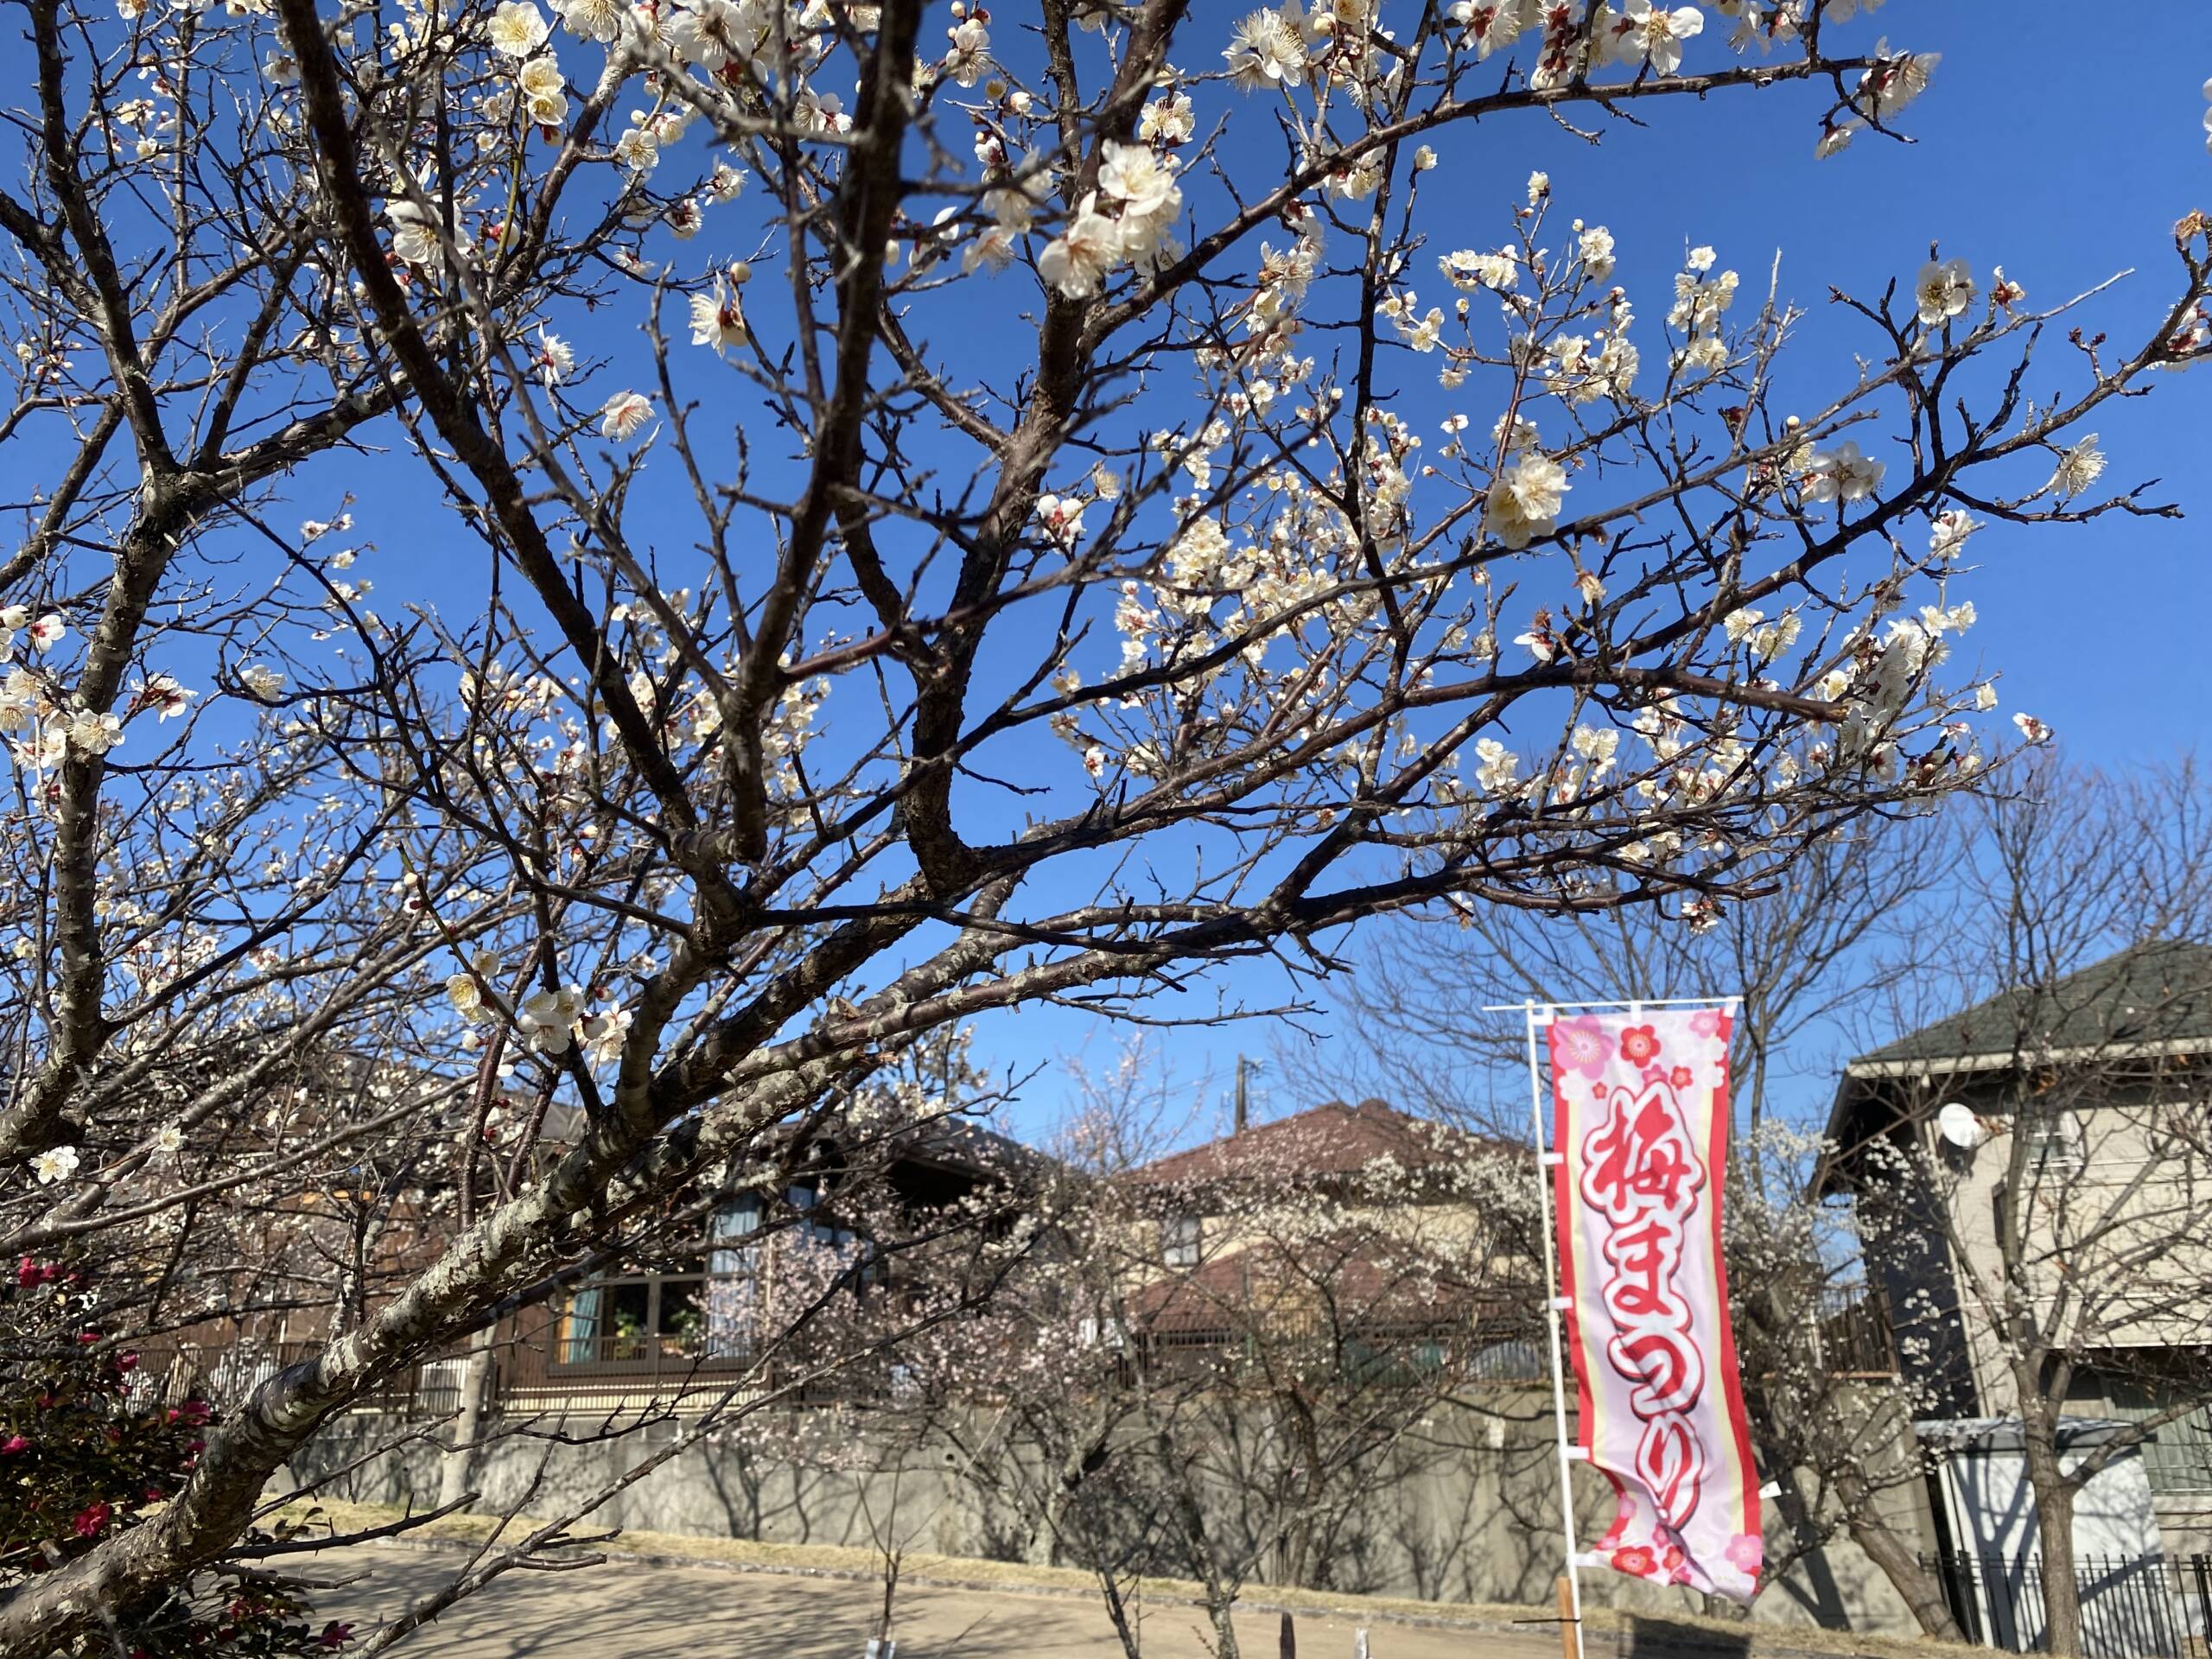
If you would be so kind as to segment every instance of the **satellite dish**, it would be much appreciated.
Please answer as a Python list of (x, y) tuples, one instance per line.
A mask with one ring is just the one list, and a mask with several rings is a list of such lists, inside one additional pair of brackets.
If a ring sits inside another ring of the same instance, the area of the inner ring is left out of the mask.
[(1987, 1132), (1971, 1108), (1961, 1103), (1953, 1102), (1942, 1105), (1936, 1115), (1937, 1131), (1942, 1139), (1951, 1146), (1971, 1151), (1987, 1140)]

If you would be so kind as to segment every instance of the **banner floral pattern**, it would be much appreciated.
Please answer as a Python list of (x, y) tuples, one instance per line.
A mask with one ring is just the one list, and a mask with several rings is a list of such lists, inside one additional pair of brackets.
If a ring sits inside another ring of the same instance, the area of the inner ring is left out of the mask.
[(1719, 1008), (1672, 1008), (1557, 1018), (1548, 1027), (1554, 1112), (1555, 1209), (1568, 1349), (1578, 1385), (1579, 1442), (1616, 1490), (1616, 1514), (1596, 1550), (1615, 1570), (1639, 1579), (1751, 1600), (1763, 1562), (1759, 1495), (1728, 1316), (1719, 1232), (1729, 1111), (1727, 1058), (1732, 1016)]

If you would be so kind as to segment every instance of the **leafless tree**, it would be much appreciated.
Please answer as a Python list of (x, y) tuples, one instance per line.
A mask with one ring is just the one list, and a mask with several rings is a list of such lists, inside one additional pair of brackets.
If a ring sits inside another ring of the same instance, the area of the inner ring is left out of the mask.
[(1310, 1075), (1315, 1065), (1338, 1087), (1373, 1087), (1424, 1102), (1429, 1110), (1527, 1141), (1526, 1034), (1521, 1015), (1484, 1013), (1495, 1004), (1633, 997), (1741, 997), (1731, 1071), (1738, 1130), (1730, 1173), (1726, 1242), (1736, 1337), (1760, 1464), (1782, 1485), (1788, 1541), (1772, 1553), (1763, 1584), (1806, 1596), (1829, 1618), (1843, 1615), (1820, 1549), (1846, 1533), (1885, 1574), (1929, 1635), (1955, 1638), (1959, 1630), (1899, 1514), (1900, 1497), (1924, 1472), (1906, 1426), (1922, 1400), (1892, 1378), (1882, 1330), (1868, 1322), (1861, 1243), (1816, 1192), (1823, 1144), (1817, 1128), (1846, 1044), (1886, 1017), (1895, 988), (1924, 963), (1929, 921), (1945, 910), (1963, 832), (1942, 817), (1866, 822), (1799, 859), (1767, 893), (1739, 900), (1702, 931), (1671, 925), (1645, 912), (1625, 910), (1558, 919), (1497, 908), (1439, 921), (1399, 924), (1381, 933), (1342, 993), (1357, 1045), (1341, 1056), (1300, 1057), (1295, 1069)]
[[(1471, 1443), (1498, 1402), (1484, 1392), (1484, 1355), (1528, 1352), (1530, 1243), (1495, 1224), (1497, 1190), (1527, 1179), (1522, 1153), (1372, 1109), (1255, 1127), (1191, 1153), (1146, 1160), (1141, 1076), (1092, 1079), (1090, 1106), (1070, 1138), (1070, 1156), (1034, 1194), (1035, 1247), (938, 1342), (896, 1357), (901, 1383), (876, 1420), (909, 1425), (908, 1440), (940, 1446), (979, 1510), (1009, 1516), (1024, 1554), (1094, 1573), (1127, 1654), (1141, 1651), (1141, 1579), (1165, 1576), (1196, 1583), (1220, 1654), (1240, 1651), (1233, 1615), (1254, 1583), (1358, 1590), (1375, 1555), (1398, 1546), (1415, 1484), (1442, 1468), (1466, 1471), (1495, 1450)], [(1282, 1614), (1279, 1650), (1295, 1652), (1295, 1620)]]
[[(1951, 1282), (1929, 1288), (1956, 1316), (1955, 1344), (1936, 1355), (1989, 1412), (2019, 1423), (2042, 1560), (2045, 1641), (2053, 1653), (2081, 1652), (2082, 1618), (2075, 1576), (2075, 1501), (2099, 1472), (2212, 1406), (2212, 1260), (2202, 1243), (2212, 1222), (2212, 1157), (2202, 1105), (2212, 1018), (2212, 804), (2191, 763), (2114, 778), (2052, 760), (1973, 804), (1974, 834), (1953, 875), (1945, 918), (1948, 949), (1900, 987), (1896, 1027), (1916, 1033), (1859, 1063), (1867, 1112), (1857, 1123), (1859, 1211), (1878, 1249), (1933, 1236)], [(2117, 1405), (2123, 1427), (2077, 1444), (2069, 1418), (2106, 1416)], [(1937, 1114), (1947, 1104), (1968, 1112), (1946, 1136)]]

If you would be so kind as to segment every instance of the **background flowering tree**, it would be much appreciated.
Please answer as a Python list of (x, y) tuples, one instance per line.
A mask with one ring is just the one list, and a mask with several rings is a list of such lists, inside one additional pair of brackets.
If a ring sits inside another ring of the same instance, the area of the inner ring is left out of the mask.
[[(2212, 1303), (2206, 1257), (2202, 1063), (2208, 845), (2202, 780), (2186, 761), (2117, 781), (2040, 751), (1936, 814), (1860, 827), (1799, 859), (1771, 893), (1735, 905), (1713, 927), (1694, 933), (1625, 910), (1560, 925), (1498, 911), (1387, 935), (1351, 996), (1371, 1047), (1341, 1083), (1389, 1087), (1447, 1120), (1483, 1122), (1518, 1086), (1525, 1040), (1516, 1014), (1503, 1023), (1474, 1007), (1503, 982), (1539, 1001), (1637, 988), (1656, 995), (1742, 996), (1732, 1075), (1741, 1128), (1731, 1168), (1728, 1256), (1735, 1327), (1761, 1465), (1779, 1480), (1796, 1555), (1847, 1531), (1933, 1636), (1957, 1634), (1940, 1586), (1897, 1524), (1901, 1496), (1928, 1472), (1905, 1423), (1959, 1415), (1964, 1367), (1979, 1374), (1982, 1409), (2021, 1422), (2043, 1560), (2072, 1560), (2074, 1498), (2112, 1460), (2183, 1435), (2212, 1400), (2203, 1310)], [(1925, 1027), (1974, 1050), (1979, 1070), (1936, 1068), (1889, 1100), (1885, 1128), (1851, 1127), (1840, 1146), (1818, 1133), (1846, 1061)], [(1936, 1283), (1885, 1296), (1889, 1332), (1865, 1325), (1869, 1267), (1911, 1247), (1916, 1233), (1936, 1240), (1955, 1269), (1971, 1338), (1954, 1358), (1944, 1333), (1954, 1300)], [(2054, 1572), (2042, 1593), (2052, 1651), (2077, 1651), (2082, 1632), (2075, 1578)], [(1936, 1141), (1924, 1120), (1954, 1097), (1973, 1103), (1991, 1143), (1977, 1151)], [(2126, 1417), (2087, 1454), (2073, 1451), (2063, 1419)], [(2136, 962), (2118, 977), (2094, 969), (2121, 951)]]
[[(1953, 1015), (1945, 1035), (1972, 1035), (1983, 1071), (1910, 1080), (1891, 1114), (1924, 1117), (1946, 1099), (1970, 1105), (1980, 1144), (1965, 1149), (1927, 1132), (1863, 1127), (1866, 1173), (1853, 1184), (1859, 1222), (1876, 1250), (1908, 1247), (1916, 1227), (1951, 1254), (1967, 1337), (1954, 1364), (1974, 1372), (1985, 1408), (2018, 1422), (2042, 1560), (2075, 1560), (2075, 1503), (2089, 1483), (2122, 1457), (2198, 1459), (2212, 1395), (2212, 1259), (2202, 1246), (2212, 1213), (2212, 1138), (2202, 1108), (2212, 1012), (2212, 823), (2202, 777), (2187, 763), (2119, 780), (2050, 760), (2018, 780), (2018, 789), (1967, 804), (1972, 835), (1955, 878), (1947, 948), (1897, 988), (1896, 1029)], [(2083, 1586), (2071, 1573), (2043, 1573), (2044, 1646), (2055, 1654), (2084, 1651)], [(2075, 1439), (2072, 1421), (2088, 1416), (2108, 1424), (2091, 1444)]]
[[(315, 1272), (275, 1274), (268, 1302), (315, 1317), (315, 1351), (262, 1382), (161, 1513), (76, 1556), (0, 1607), (0, 1652), (42, 1651), (232, 1552), (270, 1475), (365, 1389), (558, 1288), (620, 1230), (931, 1031), (987, 1010), (1060, 1000), (1115, 1010), (1207, 963), (1287, 948), (1366, 914), (1421, 906), (1657, 907), (1693, 925), (1855, 816), (1975, 774), (1993, 689), (1942, 671), (1969, 608), (1954, 570), (1975, 526), (2150, 509), (2104, 486), (2095, 410), (2205, 349), (2206, 222), (2183, 220), (2169, 294), (2131, 329), (2023, 378), (2049, 317), (2015, 278), (1942, 261), (1862, 302), (1858, 359), (1777, 373), (1798, 315), (1703, 247), (1659, 264), (1529, 180), (1484, 210), (1436, 189), (1509, 118), (1655, 120), (1679, 99), (1796, 99), (1824, 152), (1888, 132), (1934, 68), (1834, 3), (1288, 5), (1224, 26), (1175, 0), (1046, 0), (1018, 17), (908, 0), (365, 8), (242, 0), (219, 11), (27, 0), (7, 82), (23, 160), (0, 194), (15, 391), (0, 424), (23, 532), (0, 570), (11, 755), (3, 1227), (17, 1243), (78, 1240), (154, 1319), (278, 1204), (346, 1194)], [(444, 1206), (388, 1249), (372, 1224), (433, 1163)], [(556, 1105), (584, 1132), (542, 1136)]]
[[(1254, 1583), (1360, 1591), (1373, 1587), (1378, 1559), (1402, 1550), (1443, 1583), (1459, 1563), (1449, 1525), (1410, 1536), (1402, 1508), (1415, 1484), (1483, 1457), (1541, 1467), (1550, 1444), (1531, 1439), (1503, 1452), (1505, 1428), (1534, 1411), (1493, 1385), (1523, 1379), (1542, 1280), (1534, 1238), (1506, 1192), (1529, 1189), (1529, 1154), (1439, 1126), (1389, 1117), (1382, 1141), (1347, 1135), (1344, 1116), (1266, 1126), (1165, 1161), (1160, 1128), (1178, 1120), (1136, 1051), (1112, 1074), (1084, 1080), (1087, 1107), (1062, 1144), (1063, 1160), (1030, 1173), (1017, 1253), (960, 1250), (921, 1309), (880, 1299), (851, 1307), (860, 1326), (841, 1345), (880, 1354), (885, 1379), (855, 1431), (820, 1435), (823, 1461), (873, 1458), (881, 1471), (948, 1469), (986, 1522), (996, 1553), (1082, 1569), (1095, 1577), (1125, 1653), (1141, 1652), (1145, 1577), (1195, 1584), (1218, 1653), (1241, 1651), (1233, 1615)], [(866, 1338), (870, 1325), (912, 1320), (933, 1306), (944, 1328), (911, 1347)], [(1296, 1652), (1294, 1617), (1283, 1612), (1278, 1649)]]

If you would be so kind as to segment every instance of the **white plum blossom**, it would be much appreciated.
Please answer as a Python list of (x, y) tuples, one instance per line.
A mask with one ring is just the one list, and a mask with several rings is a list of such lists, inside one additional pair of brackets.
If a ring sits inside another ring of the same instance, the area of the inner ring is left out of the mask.
[(1477, 740), (1475, 747), (1478, 766), (1476, 774), (1477, 785), (1492, 796), (1503, 793), (1513, 787), (1520, 758), (1496, 738), (1484, 737)]
[(1872, 495), (1878, 487), (1886, 469), (1884, 462), (1864, 454), (1855, 441), (1845, 440), (1832, 450), (1814, 452), (1807, 462), (1804, 477), (1804, 496), (1808, 502), (1854, 502)]
[(505, 56), (518, 59), (529, 59), (549, 37), (550, 27), (532, 0), (501, 0), (488, 26), (487, 37), (494, 50)]
[(1155, 143), (1171, 146), (1188, 142), (1195, 135), (1196, 124), (1192, 103), (1185, 92), (1172, 90), (1147, 105), (1141, 113), (1138, 137), (1147, 143)]
[(622, 0), (550, 0), (554, 10), (560, 15), (564, 28), (579, 37), (609, 43), (616, 39), (629, 12)]
[(1853, 93), (1853, 103), (1861, 112), (1879, 121), (1895, 114), (1924, 92), (1942, 54), (1936, 54), (1891, 53), (1885, 40), (1878, 42), (1873, 55), (1878, 61), (1862, 75)]
[(489, 1016), (478, 978), (473, 973), (462, 972), (448, 976), (444, 983), (449, 1003), (461, 1018), (471, 1022), (480, 1021)]
[(2083, 493), (2095, 484), (2106, 469), (2107, 461), (2099, 446), (2099, 435), (2092, 432), (2063, 452), (2052, 478), (2046, 488), (2062, 499), (2069, 499)]
[(564, 78), (556, 60), (549, 53), (528, 59), (517, 72), (517, 86), (524, 101), (526, 115), (534, 124), (550, 129), (565, 123), (568, 107)]
[(2012, 723), (2019, 731), (2024, 741), (2031, 746), (2048, 742), (2052, 735), (2052, 728), (2043, 721), (2024, 712), (2016, 712), (2012, 717)]
[(1083, 535), (1083, 514), (1087, 504), (1082, 498), (1046, 493), (1038, 497), (1035, 510), (1039, 521), (1051, 538), (1064, 546), (1072, 546)]
[(1683, 55), (1682, 42), (1701, 33), (1704, 19), (1694, 7), (1684, 6), (1670, 10), (1650, 0), (1621, 0), (1622, 20), (1614, 25), (1613, 54), (1619, 59), (1647, 60), (1656, 73), (1670, 76), (1680, 68)]
[(1591, 778), (1594, 780), (1611, 770), (1616, 763), (1621, 736), (1619, 730), (1612, 728), (1596, 728), (1578, 725), (1571, 735), (1570, 747), (1575, 753), (1589, 763)]
[(245, 690), (263, 701), (272, 701), (283, 692), (284, 675), (279, 671), (264, 664), (250, 664), (238, 670), (238, 678)]
[(1299, 23), (1292, 20), (1297, 10), (1297, 0), (1290, 0), (1282, 11), (1255, 10), (1237, 24), (1230, 45), (1224, 54), (1233, 85), (1245, 92), (1299, 86), (1304, 81), (1306, 57)]
[(1096, 192), (1087, 194), (1063, 232), (1051, 240), (1039, 256), (1038, 269), (1044, 279), (1068, 298), (1083, 298), (1096, 293), (1105, 275), (1120, 261), (1122, 243), (1118, 224), (1096, 212)]
[(719, 280), (712, 291), (691, 295), (689, 302), (692, 345), (714, 348), (718, 355), (725, 353), (729, 347), (744, 345), (750, 337), (737, 295)]
[(1147, 146), (1104, 142), (1098, 178), (1100, 195), (1121, 207), (1117, 219), (1125, 257), (1148, 253), (1166, 233), (1180, 211), (1182, 194), (1174, 175), (1174, 162), (1159, 156)]
[(1962, 552), (1969, 537), (1981, 526), (1963, 510), (1953, 509), (1938, 515), (1931, 523), (1929, 550), (1933, 557), (1946, 561), (1954, 560)]
[(188, 713), (190, 701), (195, 694), (184, 687), (171, 675), (159, 673), (141, 683), (137, 690), (137, 700), (141, 706), (153, 709), (162, 723)]
[(540, 989), (524, 1000), (517, 1012), (517, 1025), (533, 1052), (553, 1053), (565, 1052), (582, 1016), (584, 998), (581, 987), (571, 984), (556, 991)]
[(1454, 0), (1445, 16), (1462, 30), (1464, 37), (1475, 46), (1478, 60), (1484, 59), (1501, 48), (1511, 45), (1524, 30), (1536, 27), (1541, 20), (1541, 0)]
[(1935, 328), (1961, 315), (1972, 305), (1977, 291), (1966, 261), (1961, 257), (1942, 262), (1931, 260), (1923, 265), (1916, 280), (1915, 293), (1917, 319), (1924, 327)]
[(73, 1177), (80, 1166), (80, 1154), (74, 1146), (65, 1145), (47, 1148), (31, 1160), (32, 1170), (40, 1185), (49, 1185), (66, 1181)]
[(1518, 269), (1516, 254), (1512, 249), (1488, 254), (1472, 250), (1457, 250), (1439, 258), (1440, 270), (1455, 287), (1466, 291), (1484, 288), (1503, 293), (1512, 290), (1516, 283)]
[(385, 215), (393, 230), (393, 252), (404, 264), (434, 270), (442, 265), (443, 253), (439, 225), (414, 201), (399, 199), (387, 207)]
[(1533, 450), (1497, 474), (1485, 495), (1483, 524), (1507, 549), (1524, 548), (1534, 537), (1551, 531), (1561, 509), (1564, 493), (1570, 489), (1564, 469), (1547, 454)]
[(67, 740), (69, 747), (93, 755), (104, 755), (124, 741), (121, 719), (112, 712), (79, 710), (71, 715), (67, 721)]
[(951, 45), (939, 66), (940, 72), (963, 87), (974, 87), (990, 69), (989, 37), (980, 8), (952, 24), (946, 31)]
[(1602, 226), (1580, 228), (1578, 221), (1578, 247), (1586, 273), (1595, 282), (1603, 283), (1610, 279), (1615, 268), (1615, 239), (1608, 229)]
[(634, 435), (652, 416), (652, 408), (650, 397), (632, 391), (623, 391), (612, 395), (601, 407), (600, 429), (603, 436), (616, 441), (626, 441)]
[(574, 370), (574, 353), (569, 343), (540, 326), (537, 334), (537, 341), (531, 354), (531, 360), (540, 380), (549, 390), (564, 381)]
[(582, 1020), (579, 1027), (588, 1063), (595, 1067), (606, 1067), (620, 1059), (624, 1044), (635, 1016), (629, 1008), (618, 1007), (594, 1011)]

